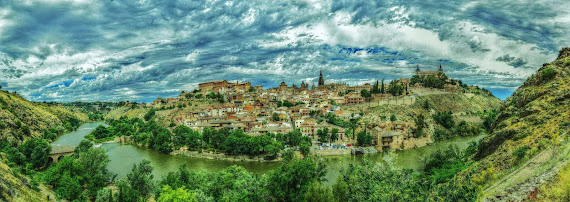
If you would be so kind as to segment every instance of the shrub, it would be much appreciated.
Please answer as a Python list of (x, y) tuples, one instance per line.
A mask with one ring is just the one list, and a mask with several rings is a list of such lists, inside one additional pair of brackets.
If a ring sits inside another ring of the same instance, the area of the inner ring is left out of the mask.
[(452, 114), (451, 112), (439, 112), (434, 115), (433, 114), (433, 119), (439, 124), (448, 129), (453, 128), (451, 127), (455, 126), (455, 123), (453, 119)]
[(515, 150), (512, 154), (518, 159), (516, 160), (519, 160), (525, 157), (526, 156), (529, 149), (529, 147), (525, 145), (524, 146), (520, 146), (516, 149)]
[(555, 72), (552, 68), (548, 67), (550, 68), (546, 68), (541, 71), (543, 80), (549, 80), (553, 78), (556, 73)]

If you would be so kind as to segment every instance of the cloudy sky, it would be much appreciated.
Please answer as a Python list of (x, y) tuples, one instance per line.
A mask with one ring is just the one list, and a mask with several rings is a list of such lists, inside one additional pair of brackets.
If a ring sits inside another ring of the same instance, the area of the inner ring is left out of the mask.
[(217, 1), (101, 0), (97, 1), (79, 0), (0, 0), (0, 83), (5, 90), (16, 91), (29, 99), (37, 101), (84, 101), (111, 100), (151, 101), (158, 97), (176, 96), (183, 90), (192, 90), (201, 82), (212, 80), (248, 81), (273, 88), (284, 79), (288, 84), (316, 83), (319, 70), (323, 71), (327, 82), (340, 82), (354, 85), (384, 78), (388, 80), (411, 76), (417, 64), (423, 70), (435, 70), (441, 63), (448, 76), (492, 90), (500, 99), (506, 97), (542, 65), (555, 59), (560, 48), (570, 46), (570, 2), (566, 0), (464, 1), (406, 0), (397, 1), (349, 0), (316, 1), (312, 0), (284, 1), (263, 0), (235, 1), (223, 0)]

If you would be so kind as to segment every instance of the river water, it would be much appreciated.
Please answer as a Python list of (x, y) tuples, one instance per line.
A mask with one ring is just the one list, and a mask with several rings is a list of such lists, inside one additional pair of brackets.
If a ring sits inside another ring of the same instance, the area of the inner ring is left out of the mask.
[[(238, 165), (243, 167), (251, 172), (261, 175), (269, 170), (277, 168), (281, 163), (279, 162), (242, 162), (219, 160), (214, 160), (164, 154), (158, 152), (132, 145), (122, 145), (118, 143), (104, 143), (96, 146), (104, 148), (110, 159), (108, 169), (112, 172), (117, 174), (119, 178), (124, 177), (129, 172), (134, 164), (139, 162), (144, 159), (150, 160), (151, 164), (154, 168), (154, 173), (155, 179), (160, 179), (169, 172), (177, 170), (181, 164), (187, 164), (188, 169), (195, 170), (218, 171), (233, 165)], [(450, 145), (455, 145), (462, 149), (466, 148), (471, 141), (476, 141), (484, 137), (484, 135), (471, 137), (460, 138), (444, 141), (440, 141), (424, 147), (394, 152), (371, 154), (356, 156), (351, 155), (323, 157), (327, 165), (328, 171), (326, 176), (327, 184), (332, 184), (339, 175), (341, 169), (346, 168), (348, 164), (361, 162), (365, 159), (383, 165), (396, 168), (422, 169), (427, 157), (438, 149), (443, 149)], [(99, 125), (106, 125), (100, 121), (99, 123), (90, 123), (82, 125), (77, 131), (66, 134), (58, 138), (52, 145), (63, 144), (67, 144), (76, 147), (81, 140)]]

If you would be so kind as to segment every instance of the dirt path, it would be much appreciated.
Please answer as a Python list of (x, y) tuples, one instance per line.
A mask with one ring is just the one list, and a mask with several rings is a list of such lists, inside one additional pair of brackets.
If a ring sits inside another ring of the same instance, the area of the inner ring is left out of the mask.
[[(521, 201), (527, 199), (529, 195), (532, 196), (539, 189), (540, 185), (553, 179), (561, 168), (568, 163), (570, 157), (559, 161), (552, 158), (552, 148), (548, 148), (530, 160), (522, 166), (505, 177), (484, 191), (484, 201)], [(570, 148), (570, 147), (566, 147), (563, 151), (559, 151), (559, 153), (566, 154)], [(556, 156), (557, 159), (560, 156)]]

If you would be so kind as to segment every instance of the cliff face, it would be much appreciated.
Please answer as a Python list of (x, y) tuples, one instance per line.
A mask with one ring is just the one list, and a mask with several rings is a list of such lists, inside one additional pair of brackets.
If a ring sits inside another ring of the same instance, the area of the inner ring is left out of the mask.
[(570, 125), (570, 48), (561, 49), (559, 56), (554, 62), (543, 65), (536, 74), (532, 75), (515, 93), (504, 102), (497, 118), (493, 125), (493, 131), (491, 135), (483, 139), (476, 155), (476, 159), (486, 159), (492, 161), (499, 170), (508, 169), (514, 165), (515, 157), (512, 156), (515, 149), (522, 147), (528, 148), (529, 151), (539, 151), (544, 149), (552, 144), (553, 136), (558, 135), (562, 140), (568, 132)]
[(42, 137), (42, 130), (52, 127), (57, 127), (64, 128), (64, 123), (72, 120), (85, 121), (88, 119), (86, 115), (78, 111), (70, 111), (66, 109), (54, 106), (50, 106), (44, 103), (37, 103), (31, 102), (16, 94), (10, 93), (6, 91), (0, 91), (0, 139), (6, 138), (9, 141), (16, 141), (21, 142), (32, 137)]

